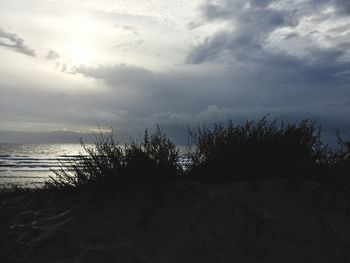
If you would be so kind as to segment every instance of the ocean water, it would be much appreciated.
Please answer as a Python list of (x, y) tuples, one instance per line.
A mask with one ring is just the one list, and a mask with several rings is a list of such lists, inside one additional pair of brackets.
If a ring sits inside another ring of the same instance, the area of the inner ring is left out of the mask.
[(84, 154), (84, 150), (80, 144), (7, 144), (0, 143), (0, 187), (7, 187), (14, 184), (29, 187), (33, 187), (40, 186), (54, 174), (51, 170), (53, 169), (57, 169), (62, 166), (67, 166), (70, 160), (76, 159), (79, 155)]
[[(54, 176), (53, 170), (63, 167), (67, 167), (71, 161), (82, 155), (86, 154), (83, 148), (80, 144), (16, 144), (0, 143), (0, 187), (8, 187), (14, 185), (18, 185), (28, 187), (41, 187), (45, 181), (49, 179), (49, 176)], [(185, 153), (185, 147), (179, 147), (181, 155), (178, 162), (184, 167), (189, 163), (189, 160)], [(89, 147), (94, 145), (86, 145)]]

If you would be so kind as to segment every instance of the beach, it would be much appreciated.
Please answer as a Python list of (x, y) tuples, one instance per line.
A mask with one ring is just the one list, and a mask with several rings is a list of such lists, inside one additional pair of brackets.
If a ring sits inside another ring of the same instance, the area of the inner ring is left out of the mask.
[(349, 204), (344, 203), (345, 197), (337, 193), (325, 192), (322, 186), (314, 183), (297, 185), (293, 185), (279, 179), (271, 179), (255, 184), (243, 182), (221, 184), (187, 183), (171, 183), (152, 190), (142, 187), (120, 188), (107, 197), (80, 194), (57, 196), (43, 191), (29, 192), (24, 190), (15, 192), (1, 193), (0, 219), (0, 256), (3, 262), (189, 262), (348, 262), (350, 258), (350, 243)]

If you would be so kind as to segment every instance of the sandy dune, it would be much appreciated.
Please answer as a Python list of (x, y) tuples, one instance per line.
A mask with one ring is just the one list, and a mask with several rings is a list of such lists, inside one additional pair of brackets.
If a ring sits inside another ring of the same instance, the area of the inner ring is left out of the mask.
[(333, 262), (350, 262), (350, 232), (349, 207), (344, 196), (324, 192), (317, 184), (291, 185), (279, 180), (269, 180), (255, 185), (246, 182), (236, 183), (208, 185), (200, 183), (174, 184), (164, 186), (161, 191), (151, 194), (140, 188), (126, 189), (105, 200), (95, 197), (80, 195), (61, 197), (48, 197), (44, 194), (29, 194), (3, 195), (1, 200), (0, 217), (0, 250), (1, 262), (124, 262), (128, 263), (165, 262)]

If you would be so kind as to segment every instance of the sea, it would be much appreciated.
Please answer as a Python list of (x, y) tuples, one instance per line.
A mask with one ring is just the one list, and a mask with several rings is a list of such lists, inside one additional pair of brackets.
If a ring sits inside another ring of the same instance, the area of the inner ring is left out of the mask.
[(69, 162), (77, 158), (81, 155), (86, 154), (83, 148), (80, 144), (22, 144), (0, 143), (0, 187), (7, 187), (15, 185), (30, 187), (41, 187), (45, 181), (49, 179), (51, 176), (55, 176), (53, 170), (68, 166)]
[[(0, 188), (7, 188), (15, 185), (29, 188), (42, 187), (45, 181), (49, 180), (51, 176), (55, 176), (54, 171), (60, 168), (68, 169), (70, 163), (78, 158), (82, 155), (87, 155), (81, 144), (22, 144), (0, 143)], [(181, 156), (180, 154), (179, 163), (184, 167), (190, 162), (185, 152), (185, 148), (179, 145)], [(93, 147), (93, 145), (84, 145), (87, 147)]]

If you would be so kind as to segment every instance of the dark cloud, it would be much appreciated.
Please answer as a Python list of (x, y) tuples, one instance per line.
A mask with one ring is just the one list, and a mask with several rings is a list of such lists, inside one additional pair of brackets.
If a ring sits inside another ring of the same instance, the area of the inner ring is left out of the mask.
[(212, 1), (207, 1), (201, 8), (204, 18), (209, 21), (214, 20), (227, 20), (235, 23), (237, 27), (245, 26), (246, 27), (254, 28), (257, 33), (262, 29), (264, 32), (273, 30), (274, 27), (286, 25), (295, 25), (297, 22), (295, 15), (295, 10), (277, 9), (268, 8), (268, 4), (275, 1), (266, 0), (258, 1), (259, 0), (253, 1), (225, 0), (227, 1), (221, 1), (220, 4)]
[[(264, 75), (275, 75), (284, 76), (286, 81), (293, 81), (296, 86), (302, 81), (309, 84), (316, 84), (321, 83), (334, 84), (342, 80), (338, 77), (348, 70), (350, 66), (350, 60), (342, 60), (350, 51), (350, 45), (346, 43), (334, 43), (333, 47), (322, 48), (315, 44), (314, 46), (304, 47), (304, 56), (294, 56), (285, 51), (268, 49), (266, 46), (268, 39), (277, 29), (288, 27), (293, 29), (297, 27), (301, 19), (306, 13), (309, 15), (315, 14), (313, 9), (309, 9), (303, 10), (302, 16), (293, 8), (289, 9), (272, 9), (268, 4), (280, 2), (283, 1), (247, 1), (223, 1), (220, 5), (214, 4), (210, 0), (206, 5), (202, 7), (204, 18), (209, 22), (214, 19), (219, 19), (227, 21), (233, 25), (235, 29), (221, 31), (207, 38), (204, 42), (193, 49), (187, 56), (187, 63), (198, 64), (207, 62), (224, 63), (228, 65), (234, 65), (234, 68), (241, 67), (251, 69), (249, 71), (264, 72)], [(293, 32), (288, 34), (284, 38), (284, 44), (288, 44), (288, 40), (294, 39), (298, 41), (300, 37), (298, 33)], [(313, 1), (306, 1), (309, 8)], [(249, 8), (245, 5), (250, 2)]]
[[(168, 120), (175, 123), (187, 120), (195, 120), (200, 112), (215, 104), (217, 108), (231, 109), (223, 111), (225, 118), (232, 112), (257, 112), (261, 115), (271, 112), (284, 112), (286, 107), (291, 108), (295, 107), (305, 112), (316, 112), (327, 107), (326, 103), (338, 101), (348, 94), (347, 87), (344, 83), (340, 83), (336, 93), (328, 86), (340, 80), (334, 74), (342, 69), (340, 65), (338, 69), (330, 65), (304, 65), (303, 61), (293, 60), (287, 57), (283, 61), (279, 55), (274, 58), (269, 58), (268, 62), (272, 65), (262, 61), (265, 67), (248, 68), (218, 72), (205, 69), (197, 74), (184, 71), (172, 72), (155, 72), (140, 68), (124, 65), (118, 65), (111, 67), (81, 68), (77, 71), (87, 76), (102, 80), (108, 84), (110, 88), (111, 108), (114, 104), (139, 118), (153, 117), (148, 120)], [(325, 60), (334, 53), (323, 54)], [(315, 50), (315, 56), (317, 55), (321, 61), (321, 57)], [(211, 107), (211, 113), (216, 109)], [(347, 68), (344, 63), (343, 69)]]
[(187, 58), (187, 62), (198, 64), (208, 61), (225, 61), (229, 60), (244, 68), (250, 68), (249, 72), (264, 72), (264, 75), (274, 75), (277, 77), (285, 77), (285, 81), (290, 81), (297, 85), (301, 83), (308, 84), (334, 84), (341, 80), (340, 75), (347, 72), (350, 67), (350, 61), (340, 61), (341, 57), (345, 56), (349, 49), (348, 46), (330, 49), (311, 48), (307, 50), (309, 56), (305, 58), (295, 57), (282, 52), (276, 53), (263, 49), (259, 43), (255, 42), (250, 38), (238, 38), (227, 32), (221, 32), (192, 51)]
[(45, 58), (49, 60), (55, 60), (59, 58), (60, 58), (59, 52), (58, 54), (56, 51), (52, 50), (50, 50), (47, 54)]
[(338, 11), (342, 13), (349, 14), (350, 14), (350, 1), (348, 0), (335, 0), (335, 2), (338, 8)]
[[(124, 109), (135, 114), (139, 117), (144, 117), (150, 114), (162, 112), (177, 112), (179, 109), (191, 112), (206, 105), (211, 100), (216, 96), (209, 96), (212, 91), (211, 87), (213, 86), (220, 76), (211, 76), (212, 78), (204, 78), (195, 74), (180, 72), (157, 72), (130, 65), (121, 64), (108, 67), (101, 66), (99, 67), (81, 67), (77, 69), (77, 72), (82, 74), (87, 77), (92, 77), (106, 82), (110, 88), (111, 96), (115, 96), (115, 104)], [(200, 92), (196, 97), (204, 99), (193, 104), (193, 98), (194, 94)]]
[(287, 34), (284, 38), (284, 40), (286, 40), (298, 38), (300, 37), (299, 34), (295, 33), (291, 33)]
[(0, 45), (9, 49), (26, 55), (35, 57), (35, 51), (24, 44), (24, 40), (17, 35), (17, 34), (6, 32), (2, 29), (0, 27)]
[[(204, 17), (209, 23), (213, 20), (224, 20), (232, 24), (234, 29), (219, 32), (207, 38), (203, 44), (198, 46), (187, 56), (187, 62), (197, 64), (207, 61), (212, 61), (224, 57), (231, 56), (235, 52), (241, 54), (251, 50), (255, 53), (262, 48), (262, 46), (271, 32), (280, 27), (289, 26), (296, 26), (299, 21), (295, 16), (294, 11), (278, 10), (265, 7), (270, 1), (253, 1), (249, 2), (241, 1), (223, 1), (220, 5), (211, 3), (211, 1), (202, 7)], [(250, 7), (245, 7), (246, 3), (250, 3)]]

